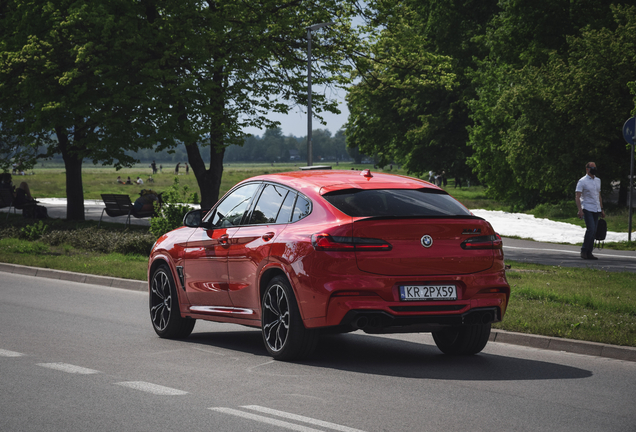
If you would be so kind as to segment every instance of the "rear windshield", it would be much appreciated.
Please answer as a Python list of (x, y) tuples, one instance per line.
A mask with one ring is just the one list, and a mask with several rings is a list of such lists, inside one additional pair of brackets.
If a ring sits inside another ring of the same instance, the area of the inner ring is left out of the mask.
[(369, 217), (373, 216), (384, 217), (440, 216), (471, 216), (470, 212), (462, 205), (448, 194), (442, 191), (427, 189), (396, 189), (368, 190), (350, 189), (326, 194), (322, 197), (339, 210), (352, 217)]

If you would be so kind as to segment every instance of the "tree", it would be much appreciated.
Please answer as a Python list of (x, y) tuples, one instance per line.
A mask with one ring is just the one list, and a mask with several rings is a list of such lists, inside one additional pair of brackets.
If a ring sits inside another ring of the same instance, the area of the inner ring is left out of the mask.
[(144, 88), (137, 75), (137, 70), (144, 61), (144, 36), (139, 29), (137, 19), (144, 11), (138, 3), (122, 0), (109, 2), (60, 0), (45, 2), (26, 0), (8, 0), (0, 4), (0, 119), (3, 137), (17, 137), (23, 145), (45, 146), (46, 152), (38, 157), (49, 157), (58, 153), (62, 155), (66, 170), (67, 219), (84, 220), (84, 212), (81, 167), (84, 159), (120, 166), (134, 162), (123, 152), (151, 144), (152, 125), (147, 122), (145, 111), (140, 109), (139, 100), (145, 97)]
[[(152, 58), (141, 73), (154, 83), (157, 90), (152, 99), (161, 148), (170, 148), (178, 141), (185, 143), (190, 164), (200, 187), (202, 208), (209, 208), (217, 201), (223, 167), (223, 158), (226, 146), (243, 143), (243, 127), (276, 127), (276, 123), (267, 119), (269, 112), (287, 113), (293, 104), (306, 106), (306, 27), (317, 23), (335, 21), (334, 25), (314, 33), (312, 51), (315, 58), (313, 75), (315, 84), (327, 84), (336, 80), (344, 83), (343, 63), (357, 45), (357, 35), (352, 31), (350, 21), (356, 10), (354, 0), (331, 0), (325, 1), (301, 0), (282, 2), (275, 0), (248, 1), (226, 0), (187, 0), (179, 2), (156, 0), (144, 0), (147, 9), (148, 23), (153, 33), (150, 50)], [(313, 103), (318, 114), (323, 110), (338, 112), (336, 101), (327, 100), (324, 95), (314, 94)], [(200, 156), (203, 147), (208, 147), (211, 162), (207, 169)]]
[[(626, 83), (634, 79), (633, 65), (636, 58), (633, 41), (633, 22), (625, 7), (610, 8), (606, 2), (561, 2), (542, 5), (556, 10), (547, 15), (541, 6), (520, 1), (506, 3), (504, 11), (494, 19), (487, 38), (492, 49), (489, 57), (481, 63), (474, 76), (478, 89), (478, 98), (470, 104), (475, 125), (471, 130), (471, 143), (475, 151), (471, 163), (482, 182), (487, 185), (489, 196), (529, 209), (542, 202), (553, 202), (571, 198), (576, 182), (584, 173), (582, 168), (587, 161), (596, 161), (602, 169), (604, 192), (611, 188), (612, 181), (624, 179), (629, 160), (619, 130), (632, 103)], [(548, 28), (559, 33), (547, 38), (541, 30)], [(620, 197), (623, 203), (626, 195), (622, 181)], [(580, 10), (584, 5), (594, 12)], [(552, 25), (556, 22), (562, 23), (558, 28)]]
[(421, 174), (431, 169), (451, 171), (456, 176), (467, 177), (471, 175), (464, 162), (472, 151), (466, 144), (468, 136), (467, 128), (470, 124), (467, 102), (474, 97), (474, 90), (467, 73), (474, 64), (474, 57), (480, 56), (483, 50), (474, 40), (484, 33), (486, 24), (496, 9), (497, 1), (447, 0), (421, 2), (412, 1), (379, 0), (368, 4), (374, 11), (370, 24), (380, 29), (371, 39), (367, 54), (358, 63), (360, 83), (351, 89), (347, 99), (351, 114), (347, 127), (347, 141), (349, 146), (358, 146), (363, 153), (378, 155), (380, 166), (393, 160), (403, 164), (409, 172)]

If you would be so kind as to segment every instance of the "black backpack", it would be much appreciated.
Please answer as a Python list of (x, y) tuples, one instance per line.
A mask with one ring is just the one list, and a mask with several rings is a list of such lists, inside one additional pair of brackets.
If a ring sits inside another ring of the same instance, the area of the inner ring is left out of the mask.
[(606, 219), (600, 218), (598, 221), (595, 236), (596, 243), (595, 244), (596, 248), (602, 249), (604, 245), (604, 241), (606, 237), (607, 231), (607, 224), (605, 220)]

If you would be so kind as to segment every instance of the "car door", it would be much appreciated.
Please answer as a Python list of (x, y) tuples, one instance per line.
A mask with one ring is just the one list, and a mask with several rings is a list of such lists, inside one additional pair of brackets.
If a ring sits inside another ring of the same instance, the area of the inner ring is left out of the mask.
[(259, 190), (260, 183), (248, 183), (231, 192), (211, 211), (203, 222), (204, 227), (197, 228), (186, 244), (183, 265), (186, 292), (189, 301), (193, 307), (200, 306), (233, 306), (228, 292), (229, 288), (228, 269), (227, 263), (230, 239), (239, 228), (248, 209), (255, 193)]
[(235, 306), (256, 311), (260, 309), (260, 297), (258, 291), (258, 277), (262, 268), (267, 262), (270, 252), (271, 246), (290, 221), (296, 197), (296, 192), (276, 184), (265, 184), (258, 199), (249, 214), (246, 223), (235, 232), (230, 241), (228, 260), (229, 290), (230, 298)]

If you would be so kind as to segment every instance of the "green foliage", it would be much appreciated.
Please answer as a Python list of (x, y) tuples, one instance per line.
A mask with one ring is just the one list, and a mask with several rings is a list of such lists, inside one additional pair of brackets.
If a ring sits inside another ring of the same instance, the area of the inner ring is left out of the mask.
[(130, 232), (116, 232), (93, 228), (84, 228), (70, 231), (64, 230), (55, 230), (41, 237), (41, 241), (49, 244), (53, 246), (70, 245), (75, 248), (93, 252), (107, 253), (136, 254), (148, 256), (155, 240), (153, 236), (148, 233)]
[(156, 216), (151, 218), (151, 223), (150, 232), (157, 238), (170, 231), (181, 226), (186, 213), (192, 209), (190, 206), (185, 204), (191, 202), (196, 203), (198, 196), (196, 193), (191, 194), (187, 185), (180, 186), (179, 178), (175, 176), (173, 184), (169, 189), (162, 193), (162, 205), (155, 204)]
[[(634, 103), (626, 85), (636, 77), (633, 65), (636, 60), (636, 47), (633, 36), (636, 29), (635, 6), (610, 7), (607, 1), (575, 2), (546, 0), (530, 5), (523, 1), (502, 3), (503, 11), (493, 18), (485, 40), (490, 48), (489, 56), (479, 63), (473, 77), (479, 97), (470, 103), (474, 125), (470, 130), (470, 142), (474, 150), (470, 163), (482, 182), (487, 185), (490, 197), (517, 205), (520, 209), (529, 209), (541, 203), (571, 199), (577, 181), (584, 173), (584, 164), (590, 161), (597, 162), (604, 193), (608, 193), (614, 181), (624, 180), (629, 171), (629, 156), (619, 131)], [(627, 183), (622, 181), (619, 199), (624, 203)]]
[(20, 230), (21, 239), (22, 237), (28, 240), (33, 241), (40, 239), (44, 235), (48, 228), (48, 226), (41, 220), (36, 223), (32, 225), (28, 225)]
[(539, 218), (545, 218), (553, 220), (565, 219), (570, 218), (577, 213), (578, 209), (573, 199), (556, 204), (549, 204), (547, 203), (541, 204), (536, 207), (529, 213)]
[[(356, 14), (356, 0), (326, 0), (317, 5), (314, 0), (283, 2), (277, 0), (249, 1), (221, 0), (202, 7), (198, 1), (187, 0), (178, 2), (159, 2), (148, 6), (148, 27), (152, 34), (146, 41), (152, 57), (140, 70), (146, 84), (153, 88), (147, 102), (153, 115), (161, 150), (174, 147), (178, 141), (186, 144), (189, 163), (199, 183), (202, 205), (209, 208), (218, 198), (225, 148), (232, 144), (242, 145), (245, 127), (274, 128), (279, 124), (269, 118), (272, 112), (287, 114), (293, 106), (307, 106), (306, 77), (307, 27), (314, 24), (333, 21), (334, 25), (312, 32), (312, 56), (321, 61), (313, 63), (312, 82), (321, 86), (348, 82), (346, 61), (360, 41), (350, 22)], [(317, 92), (312, 95), (313, 110), (319, 116), (322, 111), (339, 112), (336, 101)], [(210, 166), (204, 165), (201, 153), (206, 147), (210, 154)], [(261, 157), (272, 157), (265, 152)]]
[(466, 159), (473, 151), (467, 146), (468, 102), (474, 95), (474, 90), (466, 72), (474, 66), (474, 58), (484, 50), (475, 41), (496, 9), (497, 1), (409, 1), (377, 0), (368, 2), (372, 17), (368, 30), (371, 36), (363, 56), (357, 60), (360, 82), (351, 88), (347, 97), (350, 113), (346, 132), (348, 145), (368, 154), (375, 155), (379, 165), (383, 166), (393, 161), (403, 165), (408, 172), (420, 175), (431, 170), (438, 172), (444, 170), (451, 175), (465, 180), (474, 177), (466, 167)]
[[(357, 12), (355, 0), (326, 0), (317, 5), (314, 0), (283, 2), (276, 0), (251, 1), (223, 0), (203, 3), (197, 0), (136, 2), (117, 0), (106, 2), (96, 0), (43, 2), (30, 0), (9, 0), (2, 3), (0, 15), (0, 118), (3, 136), (0, 140), (0, 152), (22, 146), (45, 146), (46, 157), (61, 153), (67, 169), (68, 219), (84, 219), (81, 174), (82, 160), (128, 167), (134, 160), (127, 152), (159, 145), (158, 150), (171, 149), (179, 143), (185, 144), (189, 162), (199, 184), (202, 204), (211, 206), (218, 197), (225, 146), (242, 143), (245, 127), (276, 127), (278, 123), (269, 119), (272, 112), (288, 113), (292, 106), (306, 106), (306, 27), (316, 23), (334, 21), (330, 27), (314, 32), (312, 50), (316, 60), (312, 80), (318, 87), (348, 83), (346, 60), (354, 51), (359, 39), (350, 22)], [(336, 101), (315, 91), (312, 103), (317, 115), (324, 111), (339, 112)], [(210, 164), (206, 167), (199, 148), (209, 146)]]

